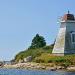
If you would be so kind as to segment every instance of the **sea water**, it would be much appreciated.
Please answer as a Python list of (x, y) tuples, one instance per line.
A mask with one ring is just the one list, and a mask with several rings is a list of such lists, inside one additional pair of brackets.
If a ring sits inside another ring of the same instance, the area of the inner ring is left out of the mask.
[(0, 75), (75, 75), (75, 72), (62, 71), (52, 71), (40, 70), (28, 70), (16, 69), (0, 69)]

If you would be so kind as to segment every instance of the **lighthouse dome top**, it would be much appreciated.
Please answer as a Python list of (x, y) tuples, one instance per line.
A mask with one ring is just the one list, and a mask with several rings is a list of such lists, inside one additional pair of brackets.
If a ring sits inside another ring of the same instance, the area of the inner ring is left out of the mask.
[(74, 15), (69, 13), (69, 10), (67, 15), (66, 13), (62, 18), (62, 21), (73, 20), (75, 20), (75, 19)]

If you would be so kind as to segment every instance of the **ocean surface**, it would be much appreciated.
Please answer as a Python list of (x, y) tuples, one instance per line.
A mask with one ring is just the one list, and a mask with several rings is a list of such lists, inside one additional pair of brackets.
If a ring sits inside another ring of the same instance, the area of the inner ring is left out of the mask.
[(0, 69), (0, 75), (75, 75), (75, 72), (71, 72), (61, 71), (50, 71), (38, 70), (26, 70), (14, 69)]

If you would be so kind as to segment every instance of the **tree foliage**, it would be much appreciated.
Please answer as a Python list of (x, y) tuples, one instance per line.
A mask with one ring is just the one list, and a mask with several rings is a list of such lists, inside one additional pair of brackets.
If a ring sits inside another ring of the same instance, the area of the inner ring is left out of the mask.
[(30, 48), (33, 48), (31, 49), (36, 48), (40, 48), (46, 46), (46, 43), (44, 37), (39, 35), (40, 34), (36, 34), (36, 35), (32, 40), (32, 42)]

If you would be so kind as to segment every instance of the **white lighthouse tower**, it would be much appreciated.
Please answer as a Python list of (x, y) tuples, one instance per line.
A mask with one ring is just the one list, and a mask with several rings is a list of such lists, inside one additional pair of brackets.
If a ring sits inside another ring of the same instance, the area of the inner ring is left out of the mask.
[(63, 56), (67, 54), (74, 54), (75, 52), (75, 19), (74, 15), (69, 13), (69, 10), (67, 15), (66, 13), (62, 18), (60, 22), (61, 23), (58, 35), (57, 36), (54, 47), (52, 52), (53, 54)]

